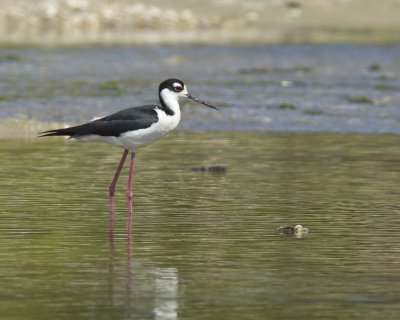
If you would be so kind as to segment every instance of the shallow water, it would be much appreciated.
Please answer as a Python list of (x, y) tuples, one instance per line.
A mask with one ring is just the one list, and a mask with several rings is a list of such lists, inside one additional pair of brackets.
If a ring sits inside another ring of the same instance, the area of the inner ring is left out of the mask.
[[(100, 319), (397, 319), (400, 312), (400, 237), (396, 223), (400, 214), (399, 197), (399, 136), (388, 135), (222, 133), (176, 133), (138, 153), (134, 189), (134, 227), (132, 244), (127, 243), (125, 230), (126, 210), (124, 190), (126, 186), (126, 171), (122, 174), (116, 197), (117, 212), (114, 240), (109, 239), (107, 189), (120, 156), (121, 150), (100, 144), (64, 144), (61, 139), (0, 140), (0, 298), (0, 319)], [(274, 234), (277, 225), (300, 223), (310, 229), (310, 235), (299, 238)], [(212, 165), (226, 166), (226, 173), (193, 172), (191, 168)]]
[[(131, 106), (156, 103), (158, 83), (167, 78), (178, 77), (185, 81), (191, 94), (221, 107), (218, 113), (192, 102), (183, 102), (184, 117), (180, 127), (186, 130), (313, 131), (381, 133), (400, 133), (400, 66), (399, 62), (400, 46), (310, 45), (283, 45), (279, 46), (167, 46), (36, 48), (0, 49), (0, 119), (23, 119), (53, 122), (78, 123)], [(0, 125), (0, 137), (5, 135)]]

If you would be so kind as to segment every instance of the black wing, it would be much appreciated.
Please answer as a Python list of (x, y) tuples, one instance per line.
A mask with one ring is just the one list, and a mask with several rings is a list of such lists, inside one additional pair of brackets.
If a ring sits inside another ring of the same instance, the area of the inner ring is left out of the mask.
[(119, 136), (124, 132), (142, 129), (150, 127), (152, 124), (158, 121), (158, 116), (155, 110), (158, 107), (155, 105), (144, 105), (146, 106), (134, 107), (125, 109), (100, 119), (77, 126), (67, 128), (50, 130), (41, 133), (40, 137), (47, 136), (69, 136), (73, 137), (93, 134), (103, 136)]

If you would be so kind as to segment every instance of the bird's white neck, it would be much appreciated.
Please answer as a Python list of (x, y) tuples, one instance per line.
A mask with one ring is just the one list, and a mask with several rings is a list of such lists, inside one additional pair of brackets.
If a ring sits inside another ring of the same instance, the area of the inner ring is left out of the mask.
[(175, 115), (179, 115), (180, 117), (180, 110), (179, 103), (178, 101), (179, 97), (176, 93), (171, 91), (167, 89), (163, 89), (160, 93), (160, 100), (163, 107), (167, 109), (166, 112), (167, 114), (172, 116)]

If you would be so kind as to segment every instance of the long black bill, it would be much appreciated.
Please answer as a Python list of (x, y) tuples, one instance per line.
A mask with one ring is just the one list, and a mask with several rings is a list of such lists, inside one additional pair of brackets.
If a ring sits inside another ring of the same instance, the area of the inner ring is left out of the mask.
[(209, 107), (214, 109), (218, 110), (220, 109), (203, 101), (198, 99), (193, 96), (189, 94), (187, 94), (186, 97), (192, 100), (202, 104)]

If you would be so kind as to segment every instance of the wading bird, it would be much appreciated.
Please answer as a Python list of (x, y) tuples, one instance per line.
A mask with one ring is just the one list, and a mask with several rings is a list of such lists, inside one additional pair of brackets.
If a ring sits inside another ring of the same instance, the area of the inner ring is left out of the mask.
[(91, 142), (100, 141), (124, 148), (123, 154), (112, 181), (109, 187), (110, 221), (110, 231), (113, 232), (115, 210), (114, 203), (114, 194), (117, 181), (129, 151), (130, 153), (130, 165), (128, 181), (128, 187), (126, 192), (128, 204), (128, 221), (127, 225), (128, 239), (131, 237), (133, 208), (132, 203), (133, 192), (132, 191), (132, 184), (134, 172), (134, 164), (135, 154), (138, 149), (153, 143), (177, 127), (180, 121), (181, 116), (180, 107), (178, 101), (180, 97), (185, 97), (214, 109), (218, 108), (194, 97), (188, 93), (186, 86), (181, 80), (172, 78), (164, 81), (159, 85), (159, 95), (160, 105), (147, 105), (129, 108), (120, 111), (105, 117), (101, 118), (76, 126), (46, 131), (41, 133), (39, 137), (52, 136), (68, 136), (73, 141), (87, 141)]

